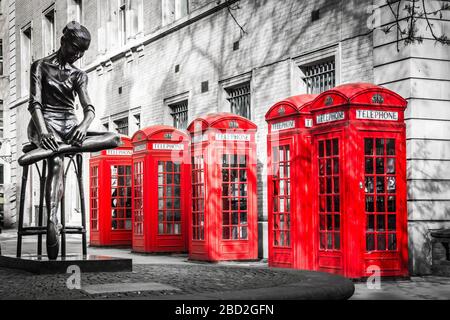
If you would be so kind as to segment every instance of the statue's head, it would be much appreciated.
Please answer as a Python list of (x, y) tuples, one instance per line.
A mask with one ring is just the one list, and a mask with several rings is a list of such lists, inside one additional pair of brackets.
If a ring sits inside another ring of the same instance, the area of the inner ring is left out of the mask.
[(91, 36), (87, 28), (79, 24), (78, 22), (72, 21), (65, 27), (63, 31), (63, 35), (61, 39), (61, 52), (63, 56), (65, 61), (72, 64), (83, 56), (86, 50), (89, 48), (91, 40)]

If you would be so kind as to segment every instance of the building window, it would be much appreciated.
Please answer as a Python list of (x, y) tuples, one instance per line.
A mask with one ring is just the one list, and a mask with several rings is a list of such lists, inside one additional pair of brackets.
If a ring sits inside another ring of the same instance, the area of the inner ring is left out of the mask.
[(318, 94), (333, 88), (336, 86), (336, 77), (335, 58), (333, 57), (330, 59), (322, 60), (322, 61), (306, 65), (300, 67), (304, 75), (303, 80), (306, 86), (308, 94)]
[(124, 118), (114, 121), (115, 126), (116, 128), (116, 132), (120, 134), (128, 136), (129, 130), (128, 118)]
[(188, 15), (189, 11), (188, 0), (162, 0), (163, 20), (163, 25), (168, 25), (185, 16)]
[(183, 130), (187, 129), (188, 125), (188, 99), (177, 103), (171, 104), (170, 103), (169, 107), (171, 110), (171, 115), (173, 119), (173, 126), (178, 129)]
[(138, 130), (142, 129), (141, 128), (141, 118), (140, 114), (137, 114), (133, 115), (133, 117), (135, 122), (135, 126), (137, 129)]
[(230, 108), (232, 113), (239, 115), (248, 119), (251, 119), (251, 101), (250, 86), (250, 82), (246, 82), (246, 83), (235, 86), (225, 89), (228, 94), (228, 100), (230, 104)]
[(31, 41), (32, 43), (32, 38), (31, 25), (22, 30), (21, 37), (21, 95), (24, 96), (28, 95), (29, 91), (29, 75), (32, 59), (32, 54), (31, 47), (32, 49)]
[(98, 1), (97, 20), (99, 24), (98, 32), (99, 50), (104, 51), (113, 49), (119, 46), (125, 45), (129, 39), (137, 36), (138, 34), (143, 32), (143, 0), (105, 0), (103, 1)]
[(44, 12), (43, 21), (43, 42), (44, 56), (47, 56), (51, 54), (55, 51), (56, 45), (55, 41), (56, 37), (55, 24), (55, 9), (52, 7)]

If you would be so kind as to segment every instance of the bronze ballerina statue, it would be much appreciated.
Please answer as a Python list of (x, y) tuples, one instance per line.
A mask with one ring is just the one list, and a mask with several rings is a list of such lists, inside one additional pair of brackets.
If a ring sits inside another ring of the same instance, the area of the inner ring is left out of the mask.
[[(19, 160), (19, 165), (28, 165), (44, 159), (48, 159), (48, 173), (45, 186), (45, 198), (47, 214), (47, 236), (46, 241), (48, 258), (52, 260), (57, 259), (59, 250), (59, 235), (61, 227), (58, 222), (57, 212), (63, 193), (64, 155), (85, 152), (94, 152), (119, 146), (120, 138), (118, 134), (107, 132), (93, 132), (88, 130), (95, 116), (95, 109), (91, 102), (87, 89), (88, 76), (85, 72), (75, 67), (73, 63), (82, 57), (90, 45), (91, 36), (87, 28), (72, 20), (64, 29), (60, 47), (58, 51), (42, 59), (35, 61), (31, 67), (30, 96), (28, 109), (32, 118), (28, 126), (28, 137), (31, 143), (35, 145), (35, 149), (23, 155)], [(84, 112), (84, 119), (80, 124), (75, 114), (75, 99), (77, 95)]]

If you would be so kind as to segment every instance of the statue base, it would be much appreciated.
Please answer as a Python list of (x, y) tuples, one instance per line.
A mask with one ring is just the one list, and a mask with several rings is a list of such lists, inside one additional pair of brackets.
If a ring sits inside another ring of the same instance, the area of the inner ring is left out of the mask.
[(70, 255), (64, 258), (59, 257), (57, 260), (50, 260), (45, 256), (39, 256), (25, 255), (20, 258), (9, 256), (0, 256), (0, 267), (4, 268), (21, 270), (37, 274), (52, 274), (67, 273), (69, 266), (78, 266), (82, 273), (118, 272), (132, 272), (132, 259), (125, 259), (106, 256), (100, 256), (90, 255), (84, 256), (74, 255)]

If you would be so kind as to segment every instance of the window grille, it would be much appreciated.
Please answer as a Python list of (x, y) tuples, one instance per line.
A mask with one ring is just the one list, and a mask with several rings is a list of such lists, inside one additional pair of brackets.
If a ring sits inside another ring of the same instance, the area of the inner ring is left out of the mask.
[(183, 130), (188, 128), (188, 101), (186, 100), (184, 101), (169, 105), (169, 106), (171, 110), (171, 115), (173, 119), (173, 124), (175, 128)]
[(226, 89), (228, 93), (228, 100), (230, 103), (232, 113), (239, 115), (248, 119), (251, 119), (251, 104), (250, 83), (248, 82), (244, 84), (234, 88)]
[(301, 68), (305, 76), (303, 79), (307, 87), (307, 94), (318, 94), (328, 90), (334, 88), (336, 84), (335, 65), (334, 57), (332, 60), (323, 61), (315, 64), (302, 67)]
[(127, 136), (129, 132), (128, 127), (129, 129), (128, 122), (128, 118), (124, 118), (119, 120), (114, 121), (115, 125), (116, 125), (116, 129), (117, 133)]

